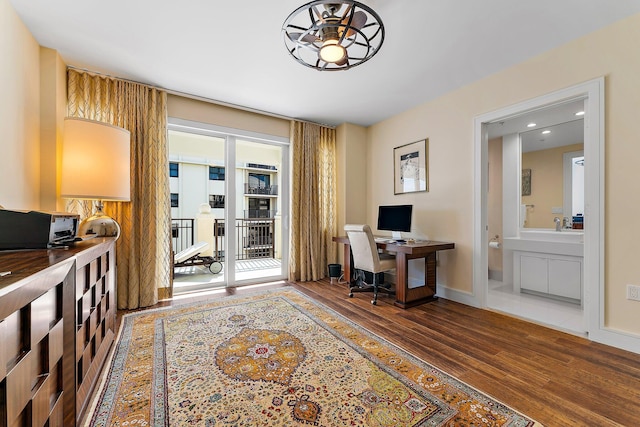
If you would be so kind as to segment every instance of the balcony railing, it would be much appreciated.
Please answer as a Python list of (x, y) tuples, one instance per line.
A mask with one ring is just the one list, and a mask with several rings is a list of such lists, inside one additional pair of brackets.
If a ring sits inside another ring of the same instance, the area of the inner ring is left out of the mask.
[(172, 243), (174, 252), (176, 253), (193, 245), (194, 243), (194, 219), (191, 218), (187, 219), (177, 218), (171, 220)]
[[(235, 241), (236, 251), (235, 260), (243, 260), (261, 258), (275, 258), (275, 218), (241, 218), (235, 220), (235, 229), (232, 237)], [(172, 235), (173, 249), (176, 253), (193, 245), (194, 227), (195, 219), (172, 219)], [(220, 261), (224, 261), (225, 235), (225, 220), (215, 218), (213, 230), (213, 257)]]
[(252, 185), (248, 183), (244, 183), (244, 194), (257, 195), (278, 195), (278, 185), (262, 186)]

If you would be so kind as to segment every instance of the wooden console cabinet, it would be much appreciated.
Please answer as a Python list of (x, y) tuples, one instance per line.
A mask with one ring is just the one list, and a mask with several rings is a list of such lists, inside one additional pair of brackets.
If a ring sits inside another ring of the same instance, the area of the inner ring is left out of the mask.
[(76, 256), (75, 305), (75, 330), (76, 420), (79, 421), (87, 408), (91, 394), (98, 380), (100, 371), (106, 359), (109, 350), (115, 338), (116, 298), (115, 240), (110, 239), (108, 244), (94, 246), (81, 252)]
[(0, 252), (0, 273), (12, 272), (0, 278), (0, 426), (75, 426), (86, 410), (89, 396), (95, 387), (99, 373), (114, 339), (116, 308), (115, 241), (110, 238), (96, 238), (68, 248)]

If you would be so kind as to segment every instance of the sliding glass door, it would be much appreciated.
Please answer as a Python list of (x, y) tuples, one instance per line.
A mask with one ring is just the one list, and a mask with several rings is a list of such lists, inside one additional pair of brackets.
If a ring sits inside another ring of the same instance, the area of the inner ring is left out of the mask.
[(171, 191), (173, 248), (177, 255), (175, 261), (174, 293), (241, 285), (284, 279), (288, 268), (288, 214), (289, 204), (288, 141), (279, 138), (177, 120), (170, 120), (169, 141), (169, 167)]

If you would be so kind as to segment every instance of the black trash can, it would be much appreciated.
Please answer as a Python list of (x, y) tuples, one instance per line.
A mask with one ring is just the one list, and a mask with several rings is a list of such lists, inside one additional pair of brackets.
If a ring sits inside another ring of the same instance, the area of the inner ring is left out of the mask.
[(332, 284), (338, 281), (338, 280), (342, 273), (342, 269), (341, 264), (329, 264), (328, 267), (328, 276), (330, 277), (331, 281)]

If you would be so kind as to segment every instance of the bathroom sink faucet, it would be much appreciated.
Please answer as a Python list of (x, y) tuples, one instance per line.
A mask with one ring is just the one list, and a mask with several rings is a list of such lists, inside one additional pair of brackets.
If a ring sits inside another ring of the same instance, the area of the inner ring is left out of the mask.
[(562, 223), (562, 222), (558, 217), (554, 217), (555, 227), (556, 231), (561, 231)]

